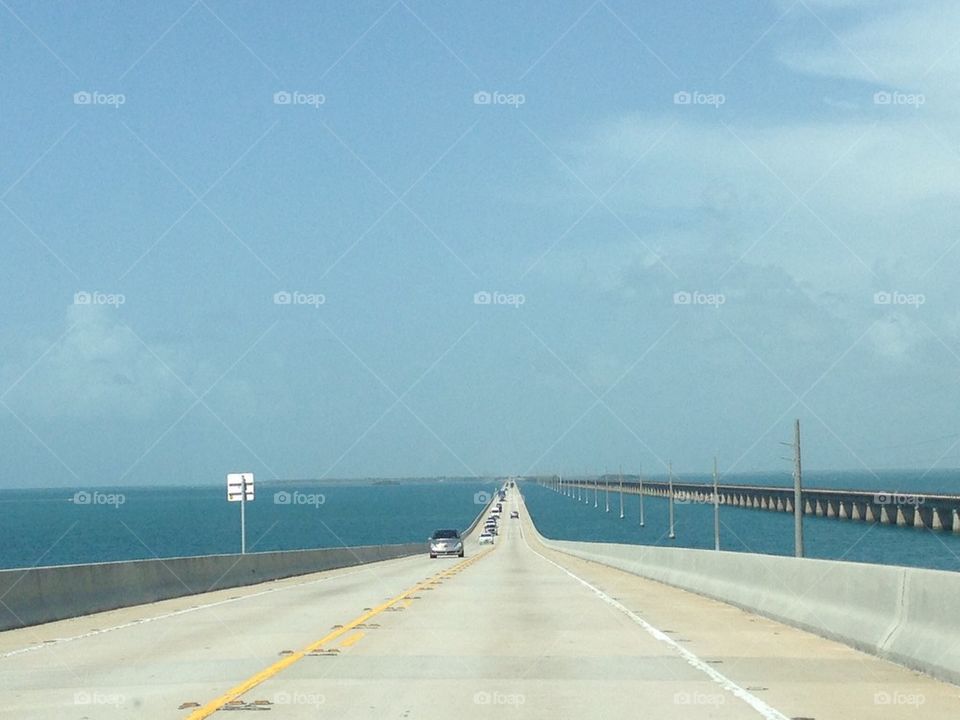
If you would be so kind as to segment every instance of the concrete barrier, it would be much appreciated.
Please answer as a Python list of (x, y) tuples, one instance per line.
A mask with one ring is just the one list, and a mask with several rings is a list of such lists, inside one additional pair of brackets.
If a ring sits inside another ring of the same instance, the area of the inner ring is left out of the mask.
[(253, 553), (242, 555), (217, 555), (45, 567), (0, 571), (0, 631), (166, 599), (216, 590), (254, 584), (282, 578), (408, 556), (425, 551), (423, 542), (410, 544)]
[(624, 570), (727, 603), (846, 644), (956, 684), (960, 684), (960, 616), (957, 612), (957, 599), (960, 595), (960, 573), (924, 569), (730, 552), (551, 540), (541, 538), (546, 546), (574, 556)]

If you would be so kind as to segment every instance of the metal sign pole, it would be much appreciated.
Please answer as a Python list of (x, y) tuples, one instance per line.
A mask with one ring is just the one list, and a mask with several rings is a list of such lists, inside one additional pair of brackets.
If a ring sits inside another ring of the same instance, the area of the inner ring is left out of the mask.
[(228, 473), (226, 477), (227, 483), (227, 501), (240, 503), (241, 555), (246, 553), (245, 507), (247, 501), (254, 501), (254, 477), (252, 473)]
[(246, 550), (245, 537), (245, 515), (246, 493), (246, 483), (245, 480), (240, 504), (241, 526), (241, 554), (245, 554)]

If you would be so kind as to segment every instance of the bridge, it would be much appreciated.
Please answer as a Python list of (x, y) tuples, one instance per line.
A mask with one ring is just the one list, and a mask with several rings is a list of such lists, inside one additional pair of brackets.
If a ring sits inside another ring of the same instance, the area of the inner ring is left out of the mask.
[[(802, 488), (803, 514), (870, 523), (892, 524), (932, 530), (960, 533), (960, 495), (816, 488)], [(715, 492), (713, 484), (655, 480), (642, 480), (636, 476), (624, 476), (622, 483), (623, 493), (670, 498), (681, 503), (713, 503), (715, 495), (719, 504), (751, 509), (790, 513), (794, 513), (794, 487), (742, 484), (718, 484)], [(563, 492), (577, 491), (586, 492), (588, 498), (621, 492), (620, 477), (605, 475), (600, 477), (566, 479), (556, 476), (539, 480)]]
[[(552, 541), (539, 535), (518, 490), (508, 490), (504, 511), (517, 510), (520, 519), (503, 519), (497, 544), (480, 546), (475, 529), (466, 537), (466, 557), (430, 560), (423, 548), (367, 551), (340, 567), (306, 574), (295, 564), (294, 576), (215, 590), (47, 622), (32, 621), (0, 633), (0, 703), (4, 716), (23, 718), (174, 718), (194, 720), (247, 711), (278, 718), (526, 718), (787, 719), (960, 717), (960, 637), (955, 605), (960, 579), (955, 573), (720, 552)], [(14, 617), (30, 614), (31, 573), (5, 571), (0, 574), (0, 607)], [(76, 599), (102, 590), (79, 579), (113, 571), (95, 566), (74, 566)], [(168, 565), (179, 573), (201, 566)]]

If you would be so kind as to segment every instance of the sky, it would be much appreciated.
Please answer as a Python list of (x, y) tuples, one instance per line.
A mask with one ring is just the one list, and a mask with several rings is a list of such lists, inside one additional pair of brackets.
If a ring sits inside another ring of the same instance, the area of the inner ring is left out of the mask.
[(645, 471), (707, 472), (715, 455), (723, 473), (788, 470), (793, 420), (801, 419), (805, 468), (817, 469), (950, 468), (960, 466), (960, 315), (956, 299), (960, 261), (959, 5), (945, 0), (821, 0), (461, 2), (420, 1), (298, 2), (36, 3), (6, 0), (0, 4), (0, 461), (0, 486), (209, 484), (236, 470), (271, 479)]

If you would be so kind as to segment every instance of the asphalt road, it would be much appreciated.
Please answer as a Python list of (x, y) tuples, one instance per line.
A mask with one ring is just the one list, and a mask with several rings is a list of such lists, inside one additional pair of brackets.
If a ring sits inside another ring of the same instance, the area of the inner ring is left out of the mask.
[(0, 718), (198, 718), (226, 716), (227, 708), (261, 710), (276, 718), (532, 718), (612, 718), (688, 720), (737, 718), (881, 720), (885, 718), (960, 717), (960, 688), (933, 680), (835, 643), (702, 597), (545, 549), (528, 519), (520, 497), (514, 493), (504, 509), (519, 509), (521, 520), (504, 519), (496, 546), (479, 547), (471, 537), (463, 560), (415, 557), (157, 603), (0, 634)]

